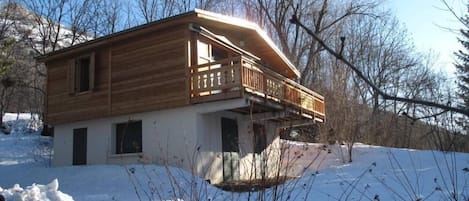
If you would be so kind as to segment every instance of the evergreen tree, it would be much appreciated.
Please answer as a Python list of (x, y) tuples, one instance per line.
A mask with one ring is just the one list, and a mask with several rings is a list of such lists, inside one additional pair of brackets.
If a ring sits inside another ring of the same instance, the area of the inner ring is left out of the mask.
[[(459, 31), (461, 35), (458, 39), (464, 48), (455, 53), (457, 60), (456, 65), (455, 63), (457, 78), (458, 78), (457, 82), (458, 88), (458, 96), (463, 102), (458, 106), (464, 109), (469, 110), (469, 16), (467, 13), (461, 20), (465, 27)], [(469, 131), (469, 121), (467, 117), (461, 117), (458, 123), (463, 127), (466, 132)], [(469, 11), (469, 4), (468, 6), (468, 13)]]
[(14, 60), (11, 51), (15, 43), (14, 39), (8, 38), (4, 39), (0, 39), (0, 77), (4, 75), (9, 68), (14, 64)]

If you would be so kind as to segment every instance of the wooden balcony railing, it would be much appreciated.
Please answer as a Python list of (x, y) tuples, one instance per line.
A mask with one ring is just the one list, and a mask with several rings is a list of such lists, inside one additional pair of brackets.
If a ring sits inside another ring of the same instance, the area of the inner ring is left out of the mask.
[(325, 119), (325, 111), (324, 98), (320, 95), (297, 83), (257, 63), (240, 56), (199, 65), (191, 68), (191, 102), (195, 103), (225, 99), (239, 97), (246, 92), (283, 104), (287, 104), (298, 110), (303, 114), (323, 120)]

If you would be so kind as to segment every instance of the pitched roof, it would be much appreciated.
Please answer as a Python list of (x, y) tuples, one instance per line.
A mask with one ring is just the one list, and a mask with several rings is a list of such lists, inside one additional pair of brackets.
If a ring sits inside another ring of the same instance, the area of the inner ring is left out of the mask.
[(300, 77), (300, 73), (290, 61), (263, 30), (255, 23), (239, 18), (232, 17), (203, 10), (195, 9), (194, 12), (198, 13), (198, 17), (207, 20), (227, 24), (236, 27), (240, 27), (252, 31), (256, 34), (250, 36), (260, 37), (265, 43), (270, 50), (277, 55), (288, 69), (297, 76), (295, 77)]
[[(242, 19), (223, 15), (199, 9), (195, 9), (195, 10), (159, 20), (131, 28), (79, 44), (46, 54), (37, 58), (40, 61), (45, 62), (61, 56), (85, 49), (92, 48), (116, 41), (134, 32), (139, 32), (148, 29), (157, 25), (161, 25), (168, 24), (172, 22), (194, 22), (208, 28), (215, 27), (219, 29), (230, 31), (235, 31), (249, 35), (249, 37), (254, 39), (261, 48), (264, 55), (269, 55), (270, 62), (272, 62), (279, 72), (290, 78), (300, 77), (300, 73), (295, 67), (260, 27), (255, 23)], [(258, 56), (263, 57), (263, 55), (256, 55)]]

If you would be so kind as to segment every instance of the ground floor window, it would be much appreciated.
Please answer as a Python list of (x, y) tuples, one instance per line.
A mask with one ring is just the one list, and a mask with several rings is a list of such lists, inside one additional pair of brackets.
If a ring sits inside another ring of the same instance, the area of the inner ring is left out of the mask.
[(142, 151), (142, 121), (128, 121), (128, 122), (116, 124), (115, 131), (116, 129), (116, 149), (115, 153), (117, 154), (134, 153), (141, 153)]

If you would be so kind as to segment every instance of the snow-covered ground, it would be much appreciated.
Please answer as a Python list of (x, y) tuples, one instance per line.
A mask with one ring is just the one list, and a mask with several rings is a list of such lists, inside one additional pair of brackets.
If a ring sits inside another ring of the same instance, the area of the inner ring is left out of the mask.
[(280, 200), (421, 200), (450, 200), (454, 197), (465, 201), (469, 200), (469, 153), (445, 153), (434, 151), (421, 151), (373, 146), (357, 144), (354, 149), (354, 162), (349, 164), (341, 162), (345, 149), (335, 145), (324, 150), (322, 145), (283, 141), (291, 150), (290, 158), (295, 158), (291, 173), (304, 173), (300, 179), (290, 181), (278, 188), (272, 188), (260, 193), (232, 193), (220, 190), (180, 169), (161, 166), (136, 164), (128, 165), (109, 165), (62, 167), (50, 167), (52, 141), (50, 137), (40, 136), (37, 129), (40, 124), (29, 119), (30, 115), (22, 115), (17, 119), (17, 115), (7, 114), (4, 119), (12, 127), (9, 135), (0, 134), (0, 193), (10, 200), (44, 200), (59, 201), (63, 200), (90, 201), (114, 200), (255, 200), (259, 197), (269, 200), (276, 198)]

